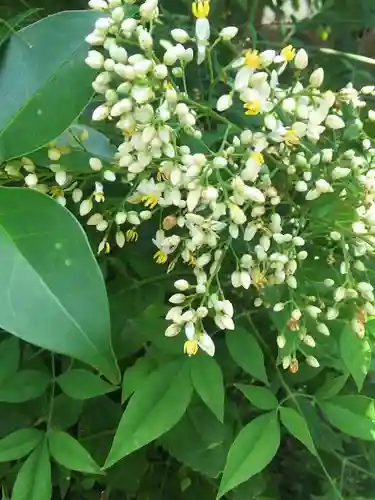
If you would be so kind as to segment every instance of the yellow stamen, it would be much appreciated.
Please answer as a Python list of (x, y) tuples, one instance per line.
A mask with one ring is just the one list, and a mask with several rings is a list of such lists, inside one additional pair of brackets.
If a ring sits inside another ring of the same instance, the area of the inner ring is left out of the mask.
[(198, 351), (198, 342), (195, 340), (186, 340), (184, 344), (184, 353), (188, 355), (189, 356), (196, 355)]
[(138, 241), (139, 236), (138, 233), (134, 228), (131, 229), (127, 230), (125, 234), (125, 238), (127, 242), (134, 242)]
[(64, 192), (62, 188), (58, 186), (54, 186), (50, 188), (50, 193), (52, 197), (56, 198), (60, 196), (64, 196)]
[(157, 264), (164, 264), (167, 262), (167, 258), (168, 258), (166, 253), (161, 250), (158, 250), (154, 255), (154, 260), (155, 260)]
[(264, 288), (267, 284), (267, 279), (265, 275), (258, 269), (254, 269), (252, 273), (251, 272), (252, 283), (258, 291)]
[(259, 55), (257, 50), (250, 50), (246, 52), (245, 57), (245, 65), (252, 69), (256, 69), (260, 67), (261, 65), (261, 59)]
[(108, 241), (106, 241), (104, 245), (104, 250), (105, 254), (109, 254), (111, 250), (111, 249), (110, 245)]
[(287, 61), (292, 61), (294, 58), (296, 54), (296, 50), (292, 45), (288, 45), (288, 46), (282, 49), (281, 52), (281, 56)]
[(157, 204), (158, 202), (158, 197), (154, 195), (144, 195), (143, 197), (142, 195), (141, 201), (145, 206), (145, 207), (153, 209)]
[(156, 178), (158, 182), (160, 182), (168, 180), (168, 175), (165, 173), (159, 170), (157, 173), (157, 174)]
[(259, 114), (259, 113), (261, 109), (261, 102), (258, 100), (254, 100), (244, 104), (244, 108), (246, 109), (245, 114), (247, 115), (251, 115), (253, 116)]
[(173, 88), (173, 87), (172, 83), (168, 81), (164, 81), (164, 84), (163, 85), (165, 90), (169, 90), (167, 89), (172, 90)]
[(208, 17), (210, 10), (210, 1), (208, 0), (197, 0), (192, 3), (192, 11), (193, 15), (197, 18), (208, 18)]
[(81, 134), (79, 138), (80, 138), (81, 141), (84, 141), (88, 139), (89, 135), (88, 130), (86, 129), (84, 129)]
[(192, 255), (191, 256), (188, 262), (188, 265), (192, 266), (192, 267), (196, 265), (197, 260), (196, 256)]
[(251, 159), (255, 161), (259, 164), (263, 164), (264, 162), (264, 156), (259, 152), (253, 152), (251, 155)]
[(95, 191), (93, 194), (95, 201), (99, 203), (105, 201), (105, 197), (103, 192), (99, 191)]
[(285, 134), (283, 139), (286, 145), (288, 146), (292, 146), (297, 145), (300, 143), (300, 139), (295, 130), (291, 129), (289, 130), (287, 130)]

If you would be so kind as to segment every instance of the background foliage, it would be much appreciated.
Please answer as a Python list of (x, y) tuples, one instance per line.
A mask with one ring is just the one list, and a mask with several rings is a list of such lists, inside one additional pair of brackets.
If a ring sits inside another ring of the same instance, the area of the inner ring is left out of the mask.
[[(173, 290), (174, 273), (167, 275), (150, 260), (152, 249), (146, 235), (138, 244), (99, 258), (99, 268), (90, 249), (98, 247), (98, 235), (88, 230), (88, 238), (74, 218), (53, 201), (24, 188), (0, 189), (0, 248), (2, 259), (0, 274), (0, 360), (0, 475), (3, 499), (20, 500), (108, 500), (215, 499), (218, 494), (233, 500), (335, 500), (373, 500), (375, 496), (375, 437), (374, 373), (370, 347), (343, 335), (340, 346), (342, 359), (317, 370), (305, 366), (296, 374), (281, 372), (276, 363), (273, 341), (277, 327), (267, 316), (255, 324), (242, 301), (244, 311), (236, 331), (214, 336), (218, 352), (213, 360), (201, 353), (190, 359), (182, 356), (182, 339), (164, 339), (166, 303)], [(82, 64), (87, 47), (82, 42), (97, 14), (82, 12), (59, 14), (42, 23), (29, 25), (51, 13), (87, 7), (80, 0), (20, 2), (2, 2), (0, 14), (8, 24), (1, 29), (0, 95), (5, 98), (0, 114), (0, 160), (4, 162), (27, 154), (41, 165), (47, 161), (45, 145), (73, 123), (88, 126), (90, 113), (81, 111), (91, 99), (91, 71)], [(310, 0), (306, 17), (298, 18), (299, 2), (248, 0), (217, 0), (213, 3), (212, 24), (240, 26), (242, 45), (259, 48), (284, 46), (286, 42), (309, 49), (313, 65), (326, 68), (327, 86), (337, 88), (351, 81), (357, 86), (374, 83), (375, 7), (373, 0)], [(77, 147), (67, 159), (70, 169), (85, 168), (91, 153), (108, 162), (113, 147), (99, 131), (94, 141), (87, 139), (84, 148)], [(162, 0), (167, 29), (177, 18), (181, 27), (190, 23), (190, 0)], [(274, 11), (274, 21), (266, 22), (263, 15), (266, 5)], [(11, 29), (31, 25), (9, 40)], [(198, 86), (205, 88), (207, 76), (201, 71)], [(30, 55), (30, 45), (41, 46), (45, 48)], [(220, 128), (213, 132), (212, 143), (222, 136)], [(10, 182), (1, 170), (3, 185)], [(34, 67), (44, 69), (34, 75)], [(69, 134), (82, 129), (72, 127)]]

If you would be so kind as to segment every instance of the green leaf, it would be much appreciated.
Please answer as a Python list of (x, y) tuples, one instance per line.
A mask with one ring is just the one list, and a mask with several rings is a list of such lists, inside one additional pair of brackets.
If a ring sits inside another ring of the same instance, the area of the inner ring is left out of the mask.
[(141, 357), (143, 358), (138, 358), (134, 365), (130, 367), (124, 372), (122, 384), (122, 393), (121, 402), (124, 403), (137, 389), (155, 367), (154, 361), (152, 359), (145, 357)]
[(43, 432), (37, 429), (29, 428), (24, 428), (16, 431), (12, 433), (0, 440), (0, 462), (5, 462), (19, 459), (30, 453), (34, 449), (37, 447), (44, 435)]
[(0, 187), (0, 251), (3, 257), (3, 264), (0, 270), (0, 326), (20, 338), (40, 347), (79, 359), (95, 367), (112, 381), (117, 382), (119, 375), (110, 340), (110, 325), (107, 296), (103, 278), (80, 225), (70, 213), (49, 197), (30, 189)]
[(73, 399), (84, 400), (100, 396), (118, 389), (118, 388), (101, 379), (101, 378), (93, 373), (83, 369), (72, 369), (59, 376), (56, 380), (63, 392)]
[(309, 428), (305, 419), (302, 415), (292, 408), (286, 407), (280, 407), (280, 418), (282, 423), (286, 428), (289, 432), (292, 435), (308, 448), (307, 449), (314, 455), (318, 454), (317, 453), (316, 448), (311, 435)]
[(358, 388), (358, 391), (361, 391), (363, 384), (368, 372), (371, 362), (371, 348), (369, 342), (364, 339), (360, 339), (351, 328), (346, 328), (341, 332), (340, 343), (340, 348), (341, 356), (349, 372), (352, 376)]
[(273, 393), (268, 389), (264, 387), (255, 386), (240, 384), (235, 384), (235, 385), (253, 405), (263, 410), (270, 410), (275, 409), (278, 405), (278, 401)]
[(51, 469), (47, 444), (45, 440), (33, 451), (33, 452), (27, 459), (19, 471), (13, 488), (12, 496), (12, 500), (51, 500), (52, 496)]
[(254, 336), (248, 331), (242, 328), (236, 328), (236, 330), (231, 332), (228, 331), (226, 335), (226, 344), (233, 359), (241, 368), (255, 378), (260, 380), (268, 385), (268, 380), (265, 368), (263, 352)]
[[(0, 73), (0, 95), (8, 97), (2, 102), (2, 112), (0, 116), (0, 162), (23, 155), (39, 148), (58, 136), (76, 119), (92, 96), (93, 92), (91, 87), (94, 71), (86, 65), (84, 61), (89, 47), (84, 40), (86, 35), (93, 29), (95, 21), (101, 14), (91, 11), (73, 11), (59, 13), (26, 27), (11, 37), (5, 50)], [(52, 38), (55, 43), (47, 43)]]
[(359, 439), (371, 441), (375, 441), (375, 401), (364, 396), (358, 395), (347, 395), (343, 396), (338, 396), (329, 401), (318, 401), (320, 407), (324, 415), (330, 424), (346, 434)]
[(0, 388), (0, 402), (19, 403), (38, 398), (40, 396), (45, 392), (50, 382), (50, 376), (44, 372), (36, 370), (21, 370), (3, 384)]
[(339, 376), (327, 379), (325, 383), (316, 391), (315, 396), (320, 399), (330, 399), (337, 395), (341, 391), (345, 385), (348, 379), (348, 374), (344, 374)]
[(188, 360), (179, 359), (168, 363), (151, 373), (134, 394), (130, 400), (119, 424), (105, 467), (109, 467), (124, 457), (161, 436), (173, 427), (183, 416), (190, 402), (192, 395), (192, 388)]
[(63, 430), (71, 427), (75, 425), (79, 421), (84, 404), (85, 401), (69, 398), (66, 394), (62, 393), (54, 398), (51, 421), (51, 426)]
[(211, 410), (218, 419), (218, 420), (222, 422), (224, 418), (224, 401), (225, 391), (222, 371), (220, 366), (214, 358), (206, 355), (198, 355), (190, 360), (192, 381), (195, 389), (203, 401)]
[(19, 340), (11, 336), (10, 338), (0, 343), (0, 357), (1, 361), (0, 366), (0, 386), (8, 379), (14, 375), (17, 371), (19, 365), (20, 357)]
[(280, 427), (277, 418), (276, 412), (271, 412), (260, 416), (254, 419), (242, 429), (236, 438), (229, 452), (218, 494), (218, 499), (237, 486), (261, 471), (268, 465), (275, 455), (280, 445)]
[(52, 430), (48, 437), (49, 448), (51, 455), (55, 461), (69, 470), (73, 470), (86, 473), (99, 474), (101, 473), (101, 469), (88, 452), (78, 441), (68, 434), (59, 430)]

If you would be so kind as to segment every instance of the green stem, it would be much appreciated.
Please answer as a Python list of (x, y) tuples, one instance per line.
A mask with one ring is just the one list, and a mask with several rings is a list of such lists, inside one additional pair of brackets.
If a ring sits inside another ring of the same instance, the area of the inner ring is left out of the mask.
[(52, 382), (50, 398), (49, 408), (47, 420), (47, 429), (48, 431), (51, 427), (51, 423), (53, 414), (53, 410), (55, 391), (56, 376), (55, 369), (55, 362), (54, 355), (55, 354), (51, 353), (51, 366)]
[(183, 100), (188, 104), (189, 104), (204, 112), (206, 115), (210, 116), (220, 122), (232, 127), (236, 130), (238, 131), (242, 131), (241, 127), (240, 127), (229, 120), (223, 116), (216, 112), (211, 108), (205, 105), (199, 103), (189, 98), (184, 98)]

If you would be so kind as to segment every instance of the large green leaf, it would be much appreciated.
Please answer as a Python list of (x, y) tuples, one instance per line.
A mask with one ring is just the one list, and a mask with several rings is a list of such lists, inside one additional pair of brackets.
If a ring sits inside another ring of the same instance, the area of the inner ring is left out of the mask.
[(198, 355), (190, 360), (191, 368), (191, 375), (194, 387), (203, 401), (212, 411), (218, 419), (222, 422), (224, 417), (224, 399), (225, 391), (222, 371), (220, 366), (214, 358), (204, 355)]
[(149, 357), (141, 357), (136, 360), (135, 364), (131, 366), (124, 372), (122, 386), (122, 392), (121, 401), (124, 402), (132, 395), (147, 377), (151, 371), (155, 368), (155, 364), (154, 360)]
[(21, 188), (8, 188), (0, 187), (0, 251), (2, 258), (2, 265), (0, 269), (0, 326), (14, 335), (41, 347), (82, 360), (101, 371), (106, 377), (116, 382), (119, 376), (110, 341), (110, 324), (107, 298), (103, 277), (88, 244), (86, 237), (81, 227), (71, 214), (52, 199), (33, 190)]
[(242, 429), (236, 438), (229, 452), (227, 461), (219, 489), (218, 498), (220, 498), (226, 493), (247, 480), (265, 468), (276, 454), (280, 444), (280, 428), (276, 412), (272, 412), (260, 416), (254, 419)]
[(44, 145), (62, 133), (75, 119), (81, 112), (93, 94), (91, 84), (94, 72), (83, 62), (89, 47), (84, 40), (86, 35), (93, 29), (95, 21), (101, 14), (91, 11), (74, 11), (72, 12), (62, 12), (44, 19), (23, 29), (11, 37), (6, 49), (0, 70), (0, 93), (2, 100), (0, 119), (0, 161), (26, 154)]
[(48, 450), (46, 441), (43, 441), (33, 452), (24, 463), (18, 473), (14, 486), (12, 494), (12, 500), (51, 500), (52, 494), (51, 472), (51, 468)]
[(109, 467), (127, 455), (156, 439), (172, 428), (183, 416), (189, 404), (192, 394), (192, 387), (188, 360), (179, 359), (168, 363), (151, 373), (134, 394), (130, 400), (117, 429), (113, 444), (106, 462), (105, 467)]
[(0, 462), (4, 462), (13, 460), (17, 460), (30, 453), (40, 442), (43, 437), (43, 432), (37, 429), (30, 428), (26, 428), (15, 431), (7, 436), (0, 440)]
[(369, 342), (365, 339), (360, 339), (351, 328), (347, 327), (342, 332), (340, 338), (340, 346), (341, 356), (349, 372), (352, 376), (357, 386), (359, 391), (361, 390), (371, 363), (371, 348)]
[(280, 407), (280, 418), (282, 423), (290, 433), (297, 439), (304, 444), (313, 455), (316, 455), (317, 453), (309, 428), (305, 419), (302, 415), (292, 408), (286, 407)]
[(36, 370), (21, 370), (8, 380), (0, 385), (0, 402), (19, 403), (37, 398), (43, 394), (47, 388), (50, 381), (50, 377), (47, 372)]
[(48, 438), (49, 448), (52, 458), (69, 470), (73, 470), (88, 473), (92, 473), (96, 474), (100, 473), (100, 467), (94, 460), (89, 453), (78, 441), (68, 434), (62, 431), (54, 430), (50, 432)]
[(109, 392), (111, 392), (117, 389), (117, 387), (110, 384), (93, 373), (82, 369), (73, 369), (64, 373), (57, 378), (57, 381), (63, 392), (73, 399), (84, 400), (100, 396)]
[(248, 331), (242, 328), (236, 328), (236, 330), (232, 332), (227, 332), (226, 337), (226, 343), (229, 351), (234, 361), (244, 370), (255, 378), (260, 380), (268, 385), (268, 380), (265, 368), (263, 352), (254, 336)]
[(319, 401), (319, 405), (324, 415), (331, 425), (337, 428), (344, 433), (357, 438), (371, 441), (375, 441), (375, 401), (364, 396), (356, 395), (346, 395), (344, 396), (338, 396), (329, 401)]

